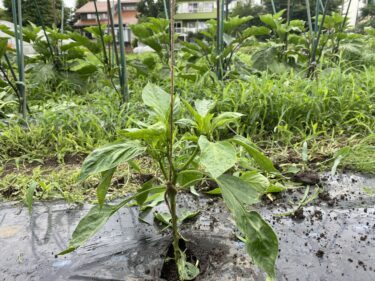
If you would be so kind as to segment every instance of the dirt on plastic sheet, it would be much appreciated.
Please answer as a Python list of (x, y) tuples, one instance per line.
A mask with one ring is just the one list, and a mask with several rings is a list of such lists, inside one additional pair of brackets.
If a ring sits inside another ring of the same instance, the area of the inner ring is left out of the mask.
[[(114, 215), (96, 236), (76, 251), (67, 255), (56, 257), (56, 254), (65, 249), (75, 227), (80, 219), (89, 210), (90, 206), (69, 205), (63, 202), (37, 202), (31, 215), (23, 205), (12, 203), (0, 204), (0, 280), (12, 281), (37, 280), (45, 281), (56, 280), (173, 280), (173, 269), (167, 269), (167, 278), (163, 266), (171, 241), (170, 232), (161, 232), (158, 223), (154, 222), (152, 214), (145, 218), (150, 224), (139, 222), (137, 208), (124, 208)], [(278, 234), (280, 245), (279, 257), (277, 263), (277, 280), (324, 281), (336, 280), (349, 281), (375, 281), (375, 177), (351, 174), (344, 174), (332, 177), (327, 174), (321, 176), (321, 187), (323, 191), (312, 204), (299, 210), (297, 216), (285, 216), (277, 217), (272, 215), (290, 212), (303, 196), (304, 189), (281, 193), (272, 203), (265, 200), (254, 207), (268, 220)], [(221, 280), (251, 281), (265, 280), (265, 274), (252, 264), (246, 252), (244, 243), (237, 239), (237, 232), (232, 219), (220, 198), (180, 194), (178, 202), (178, 209), (201, 210), (200, 216), (182, 226), (182, 235), (187, 239), (186, 246), (191, 256), (198, 260), (201, 274), (196, 280), (216, 281)], [(156, 208), (160, 213), (166, 211), (165, 205), (161, 205)]]

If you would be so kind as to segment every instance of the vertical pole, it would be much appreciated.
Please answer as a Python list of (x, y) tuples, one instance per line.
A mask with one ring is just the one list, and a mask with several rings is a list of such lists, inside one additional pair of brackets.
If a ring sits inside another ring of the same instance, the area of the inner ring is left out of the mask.
[(24, 63), (23, 45), (22, 24), (22, 11), (21, 0), (12, 0), (12, 7), (13, 19), (15, 31), (16, 43), (17, 63), (18, 67), (19, 77), (17, 84), (21, 98), (22, 98), (21, 111), (23, 118), (26, 119), (27, 110), (27, 106), (25, 86)]
[(168, 9), (166, 0), (163, 0), (164, 9), (165, 17), (168, 21), (169, 20)]
[(276, 9), (275, 5), (274, 0), (271, 0), (272, 7), (273, 13), (274, 14), (276, 14)]
[(97, 0), (92, 1), (94, 2), (95, 11), (98, 27), (100, 35), (100, 39), (102, 44), (104, 60), (104, 63), (108, 69), (107, 69), (109, 72), (109, 63), (106, 50), (105, 44), (103, 36), (103, 30), (102, 32), (101, 24), (97, 7)]
[(122, 98), (124, 103), (129, 100), (128, 99), (128, 87), (126, 71), (126, 64), (125, 49), (123, 21), (122, 18), (121, 0), (118, 0), (117, 4), (118, 14), (118, 23), (119, 31), (118, 35), (120, 50), (120, 62), (121, 76), (120, 80), (121, 86), (121, 90)]
[(64, 20), (65, 15), (64, 11), (65, 9), (64, 5), (64, 1), (62, 0), (61, 3), (62, 4), (61, 9), (61, 21), (60, 32), (63, 33), (64, 33), (64, 22), (65, 18)]
[(307, 13), (308, 22), (310, 34), (311, 36), (313, 29), (312, 25), (311, 10), (309, 1), (311, 0), (305, 0), (306, 7)]

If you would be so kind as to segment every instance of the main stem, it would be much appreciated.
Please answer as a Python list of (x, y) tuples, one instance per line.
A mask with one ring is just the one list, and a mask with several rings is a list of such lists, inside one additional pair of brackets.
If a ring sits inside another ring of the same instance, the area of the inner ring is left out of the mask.
[(174, 71), (175, 59), (174, 50), (175, 44), (174, 39), (175, 35), (174, 26), (175, 0), (170, 0), (170, 29), (169, 27), (170, 35), (170, 59), (169, 63), (170, 71), (170, 98), (169, 119), (168, 142), (168, 156), (169, 170), (167, 187), (165, 199), (171, 214), (172, 228), (173, 241), (174, 257), (176, 265), (181, 257), (179, 245), (180, 236), (178, 230), (177, 220), (178, 220), (176, 208), (176, 202), (177, 190), (175, 184), (175, 172), (173, 162), (173, 132), (174, 128), (173, 124), (174, 94), (175, 90), (174, 81)]

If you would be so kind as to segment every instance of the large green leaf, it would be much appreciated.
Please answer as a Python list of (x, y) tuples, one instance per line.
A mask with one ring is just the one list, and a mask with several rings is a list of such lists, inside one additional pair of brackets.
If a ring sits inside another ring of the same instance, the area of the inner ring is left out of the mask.
[(198, 141), (199, 146), (201, 151), (200, 163), (205, 169), (213, 178), (217, 178), (229, 169), (234, 166), (237, 160), (236, 155), (236, 150), (230, 142), (224, 141), (214, 143), (207, 140), (206, 136), (201, 136)]
[(143, 102), (154, 110), (156, 114), (164, 120), (166, 117), (169, 110), (170, 102), (170, 95), (167, 93), (162, 89), (156, 85), (151, 83), (148, 83), (143, 90), (142, 95)]
[(159, 187), (155, 188), (152, 188), (138, 193), (133, 196), (128, 198), (124, 200), (120, 203), (116, 205), (105, 205), (101, 206), (97, 205), (91, 208), (84, 218), (81, 219), (73, 233), (67, 249), (59, 253), (58, 255), (63, 255), (71, 252), (75, 250), (82, 245), (97, 233), (113, 214), (130, 202), (138, 197), (160, 189)]
[(273, 29), (275, 29), (277, 26), (272, 15), (270, 14), (266, 14), (264, 15), (260, 15), (259, 17), (262, 22), (269, 26)]
[(275, 278), (275, 265), (278, 254), (278, 240), (276, 235), (271, 226), (255, 211), (248, 211), (244, 205), (244, 203), (253, 201), (255, 199), (245, 199), (244, 187), (240, 179), (237, 180), (231, 179), (230, 182), (226, 179), (229, 176), (223, 176), (219, 178), (218, 183), (222, 191), (222, 195), (227, 206), (231, 212), (238, 227), (245, 236), (246, 238), (246, 244), (247, 250), (253, 261), (267, 273), (271, 278)]
[(222, 175), (217, 179), (216, 180), (223, 194), (223, 189), (233, 190), (233, 192), (235, 192), (237, 196), (239, 201), (243, 204), (247, 205), (251, 205), (258, 202), (262, 193), (258, 192), (256, 188), (251, 185), (250, 185), (245, 181), (237, 177), (229, 175)]
[(231, 141), (243, 147), (262, 169), (268, 172), (277, 173), (278, 173), (271, 160), (262, 153), (252, 142), (245, 138), (241, 136), (235, 136)]
[(67, 249), (59, 253), (58, 255), (62, 255), (66, 254), (75, 250), (83, 244), (89, 239), (97, 233), (113, 214), (117, 211), (115, 207), (109, 205), (105, 205), (101, 207), (98, 205), (96, 205), (90, 209), (90, 210), (83, 219), (81, 219), (78, 225), (74, 231), (68, 247)]
[(146, 148), (141, 146), (138, 142), (130, 141), (129, 142), (114, 144), (110, 144), (95, 150), (87, 157), (83, 163), (79, 180), (85, 180), (88, 176), (109, 170), (138, 156), (145, 152)]
[(265, 193), (270, 185), (270, 183), (268, 179), (257, 171), (248, 171), (244, 173), (243, 173), (240, 178), (247, 183), (256, 190), (261, 193)]

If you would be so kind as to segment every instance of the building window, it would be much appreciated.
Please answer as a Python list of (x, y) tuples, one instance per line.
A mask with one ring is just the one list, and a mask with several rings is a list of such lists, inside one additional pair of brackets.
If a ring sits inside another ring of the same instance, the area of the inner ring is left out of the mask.
[(178, 3), (177, 12), (178, 14), (185, 13), (209, 13), (214, 11), (215, 7), (215, 2), (193, 2), (185, 3), (187, 2), (183, 3)]
[(195, 28), (196, 26), (196, 22), (187, 22), (187, 27), (190, 28)]
[(188, 6), (188, 12), (191, 13), (197, 13), (198, 11), (198, 3), (189, 3)]
[(87, 19), (95, 19), (96, 17), (96, 15), (94, 14), (87, 14)]
[(203, 12), (213, 12), (214, 8), (214, 4), (211, 2), (206, 2), (208, 3), (203, 3)]
[(137, 9), (137, 5), (135, 4), (122, 4), (122, 11), (136, 10)]

